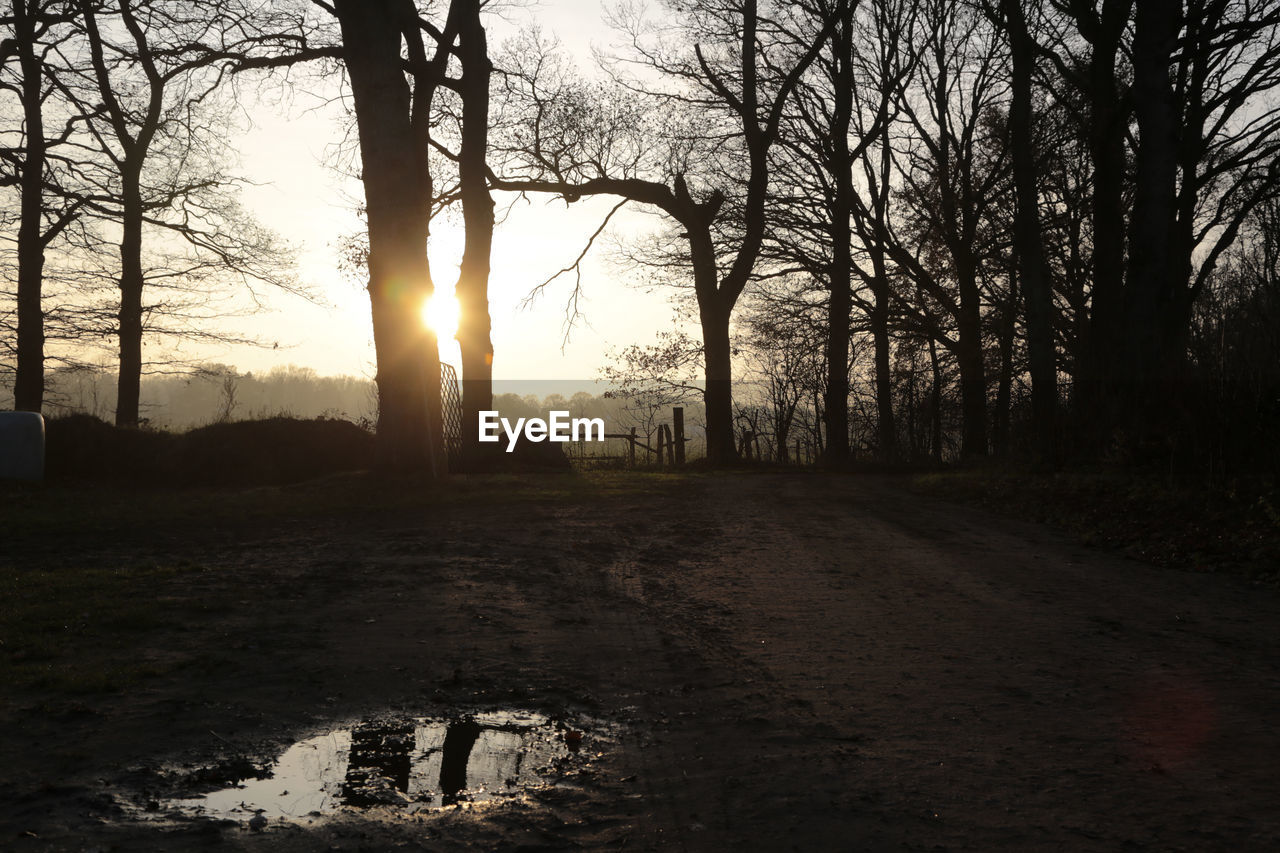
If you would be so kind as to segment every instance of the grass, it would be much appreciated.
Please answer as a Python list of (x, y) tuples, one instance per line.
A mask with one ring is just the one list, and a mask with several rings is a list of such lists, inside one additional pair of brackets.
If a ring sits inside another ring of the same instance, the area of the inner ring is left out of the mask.
[(149, 640), (164, 631), (181, 628), (185, 621), (214, 605), (210, 602), (176, 594), (178, 583), (201, 570), (195, 566), (147, 565), (113, 568), (73, 566), (50, 568), (0, 565), (0, 682), (12, 688), (34, 688), (71, 695), (115, 692), (171, 669), (178, 661)]
[(456, 506), (541, 502), (563, 504), (582, 504), (613, 496), (659, 494), (699, 476), (658, 472), (590, 471), (566, 473), (459, 475), (437, 483), (413, 477), (385, 479), (361, 472), (332, 475), (292, 485), (251, 487), (169, 487), (94, 485), (50, 485), (46, 487), (0, 487), (0, 541), (14, 537), (30, 540), (49, 539), (70, 533), (125, 537), (133, 528), (238, 523), (253, 519), (275, 521), (304, 516), (359, 516)]
[(190, 644), (178, 634), (236, 596), (231, 586), (178, 556), (163, 562), (125, 556), (134, 550), (147, 554), (148, 543), (162, 541), (162, 553), (180, 553), (190, 535), (235, 537), (261, 529), (287, 529), (292, 520), (372, 520), (393, 516), (409, 523), (445, 507), (492, 507), (506, 504), (587, 505), (612, 497), (659, 495), (687, 485), (690, 477), (676, 474), (596, 471), (558, 474), (505, 474), (458, 476), (437, 484), (414, 479), (388, 480), (357, 473), (334, 475), (295, 485), (245, 488), (190, 488), (69, 485), (0, 488), (0, 540), (6, 543), (6, 556), (0, 559), (0, 681), (10, 692), (25, 688), (70, 695), (116, 692), (183, 666), (200, 666), (199, 655), (171, 648)]
[(1280, 583), (1280, 514), (1273, 509), (1280, 500), (1275, 491), (1258, 487), (1215, 490), (1176, 485), (1122, 471), (1086, 471), (1038, 475), (1013, 470), (988, 468), (939, 472), (915, 477), (913, 487), (920, 491), (985, 506), (1002, 513), (1046, 523), (1065, 529), (1087, 544), (1108, 548), (1153, 564), (1195, 571), (1238, 573), (1258, 582)]

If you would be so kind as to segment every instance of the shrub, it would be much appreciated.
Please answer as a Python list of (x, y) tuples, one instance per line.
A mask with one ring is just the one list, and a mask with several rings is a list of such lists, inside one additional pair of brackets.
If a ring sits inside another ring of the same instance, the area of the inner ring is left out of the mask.
[(365, 430), (345, 420), (321, 418), (309, 420), (284, 417), (216, 424), (178, 434), (116, 427), (88, 414), (52, 418), (47, 422), (46, 471), (50, 479), (174, 485), (265, 485), (295, 482), (336, 472), (366, 469), (373, 463), (373, 437)]

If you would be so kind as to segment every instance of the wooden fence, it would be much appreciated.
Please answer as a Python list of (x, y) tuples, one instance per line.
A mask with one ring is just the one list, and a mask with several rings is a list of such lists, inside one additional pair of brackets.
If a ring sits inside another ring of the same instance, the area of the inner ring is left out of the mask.
[(622, 439), (628, 441), (628, 466), (634, 468), (636, 464), (636, 454), (637, 448), (643, 449), (648, 454), (656, 458), (656, 462), (659, 467), (675, 467), (684, 466), (686, 457), (685, 445), (690, 439), (685, 436), (684, 419), (684, 411), (682, 407), (674, 407), (672, 413), (672, 424), (658, 424), (656, 431), (656, 440), (652, 446), (638, 436), (637, 428), (633, 426), (628, 433), (606, 433), (604, 437), (608, 439)]

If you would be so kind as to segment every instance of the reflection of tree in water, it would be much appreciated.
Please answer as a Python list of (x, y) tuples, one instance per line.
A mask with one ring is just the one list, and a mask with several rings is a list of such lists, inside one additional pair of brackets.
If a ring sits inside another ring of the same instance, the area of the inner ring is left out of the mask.
[(465, 720), (449, 724), (442, 748), (442, 760), (439, 780), (443, 805), (452, 805), (458, 802), (458, 794), (466, 788), (467, 780), (467, 767), (471, 752), (481, 732), (481, 726), (473, 720)]
[[(382, 718), (320, 733), (291, 745), (269, 768), (230, 764), (217, 770), (229, 787), (169, 802), (174, 809), (192, 815), (242, 820), (258, 815), (286, 820), (349, 809), (412, 814), (435, 808), (520, 795), (529, 785), (544, 786), (565, 770), (576, 742), (569, 746), (567, 739), (576, 730), (535, 713), (512, 710), (486, 712), (451, 720), (436, 718)], [(210, 781), (203, 770), (189, 781), (204, 788)]]
[[(346, 805), (364, 808), (402, 804), (410, 801), (410, 782), (417, 754), (415, 726), (412, 722), (380, 722), (357, 725), (351, 731), (351, 746), (341, 796)], [(440, 751), (439, 787), (442, 805), (453, 805), (465, 799), (459, 795), (467, 789), (467, 770), (473, 749), (484, 728), (476, 720), (466, 719), (448, 724)], [(521, 763), (517, 760), (517, 774)]]
[(415, 745), (415, 726), (411, 723), (390, 723), (382, 721), (358, 725), (352, 729), (350, 751), (347, 771), (342, 789), (342, 798), (349, 806), (365, 807), (402, 803), (406, 801), (411, 767), (411, 754)]

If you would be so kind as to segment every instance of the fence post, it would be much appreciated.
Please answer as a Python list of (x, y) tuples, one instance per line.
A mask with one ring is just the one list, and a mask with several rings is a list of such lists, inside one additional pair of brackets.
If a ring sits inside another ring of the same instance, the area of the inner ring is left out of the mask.
[(658, 424), (656, 432), (656, 462), (659, 469), (663, 468), (664, 462), (664, 454), (665, 424)]
[(635, 468), (635, 453), (637, 437), (637, 428), (633, 425), (630, 429), (629, 452), (629, 467), (633, 469)]
[(685, 443), (684, 414), (683, 407), (673, 407), (673, 435), (674, 461), (675, 465), (682, 466), (685, 464)]

